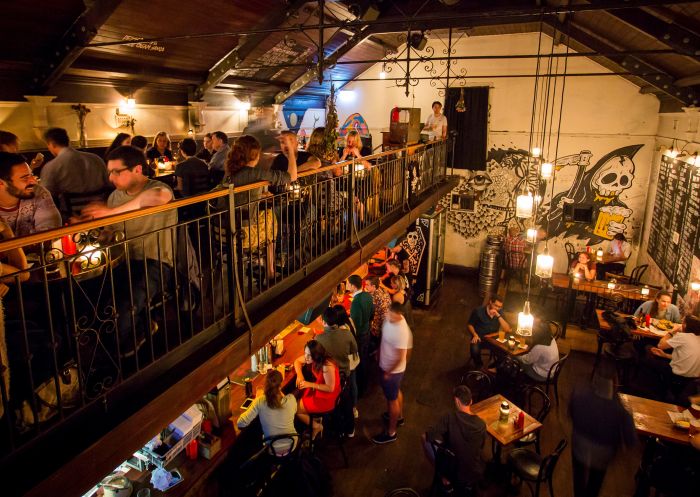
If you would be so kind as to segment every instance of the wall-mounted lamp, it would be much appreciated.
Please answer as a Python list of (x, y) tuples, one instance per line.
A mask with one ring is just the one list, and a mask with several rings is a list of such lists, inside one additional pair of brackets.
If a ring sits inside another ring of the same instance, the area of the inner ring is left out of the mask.
[(129, 98), (120, 100), (119, 105), (115, 112), (115, 120), (118, 127), (130, 128), (132, 135), (135, 134), (134, 126), (136, 121), (133, 115), (136, 105), (135, 99), (130, 97)]

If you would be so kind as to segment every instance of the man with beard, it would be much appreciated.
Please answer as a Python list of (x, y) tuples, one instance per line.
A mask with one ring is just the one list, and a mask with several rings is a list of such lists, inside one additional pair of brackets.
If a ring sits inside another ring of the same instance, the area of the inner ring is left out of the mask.
[(9, 226), (18, 238), (22, 236), (61, 227), (61, 216), (53, 201), (50, 193), (44, 188), (39, 185), (29, 166), (23, 157), (17, 154), (6, 152), (0, 152), (0, 220)]

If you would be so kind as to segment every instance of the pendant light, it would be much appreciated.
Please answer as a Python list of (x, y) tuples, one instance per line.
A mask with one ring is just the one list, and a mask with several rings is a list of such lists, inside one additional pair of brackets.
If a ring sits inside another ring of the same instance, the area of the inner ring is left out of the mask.
[(547, 279), (552, 277), (553, 263), (553, 257), (549, 255), (547, 245), (542, 254), (537, 255), (536, 262), (535, 274), (541, 278), (545, 278)]
[(532, 148), (532, 156), (536, 158), (539, 158), (541, 154), (541, 148), (536, 146)]
[(537, 229), (533, 227), (534, 228), (528, 228), (526, 231), (526, 237), (527, 241), (531, 243), (535, 243), (537, 240)]
[(533, 213), (533, 209), (534, 199), (530, 191), (525, 189), (517, 196), (516, 201), (516, 216), (519, 218), (526, 219), (532, 217)]
[(545, 162), (541, 164), (540, 168), (540, 172), (541, 178), (547, 180), (551, 178), (553, 173), (553, 164), (549, 162)]
[(603, 260), (603, 253), (604, 255), (603, 249), (599, 247), (596, 251), (596, 258), (597, 262), (602, 262)]
[(530, 311), (530, 304), (529, 300), (525, 300), (523, 311), (518, 314), (518, 319), (517, 334), (524, 336), (531, 336), (533, 328), (534, 322), (534, 317)]

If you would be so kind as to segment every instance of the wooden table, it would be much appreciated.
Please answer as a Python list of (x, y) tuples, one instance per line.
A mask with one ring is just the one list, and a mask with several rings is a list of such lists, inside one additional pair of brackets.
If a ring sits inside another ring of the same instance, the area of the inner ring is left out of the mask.
[(685, 445), (689, 445), (689, 441), (688, 430), (675, 429), (667, 412), (681, 412), (685, 409), (677, 405), (664, 403), (649, 399), (642, 398), (626, 394), (619, 394), (620, 399), (624, 406), (633, 416), (635, 428), (640, 434), (659, 438), (668, 441)]
[[(500, 450), (502, 446), (508, 445), (541, 428), (542, 424), (525, 412), (525, 421), (522, 429), (516, 429), (513, 423), (521, 409), (501, 395), (497, 394), (471, 406), (471, 412), (481, 418), (486, 424), (487, 431), (493, 438), (496, 443), (494, 447), (494, 460), (500, 460)], [(504, 400), (510, 404), (510, 415), (508, 421), (504, 423), (499, 422), (499, 407)]]
[(583, 292), (597, 296), (607, 296), (620, 295), (624, 300), (638, 301), (647, 300), (653, 298), (656, 294), (657, 290), (651, 288), (648, 295), (642, 295), (643, 286), (624, 284), (616, 284), (615, 289), (608, 289), (608, 281), (604, 280), (596, 280), (590, 281), (580, 278), (578, 283), (574, 283), (574, 279), (567, 273), (554, 273), (551, 280), (553, 287), (562, 288), (568, 290), (566, 308), (562, 322), (562, 337), (565, 337), (568, 323), (569, 317), (573, 315), (576, 292)]
[[(526, 342), (526, 348), (521, 348), (517, 344), (513, 350), (508, 346), (507, 341), (502, 343), (497, 340), (498, 336), (498, 332), (494, 333), (488, 334), (483, 337), (486, 344), (494, 350), (505, 354), (513, 357), (525, 354), (529, 351), (529, 347)], [(506, 332), (506, 339), (508, 335)]]
[[(645, 338), (659, 339), (669, 332), (664, 331), (659, 334), (655, 333), (648, 329), (637, 328), (632, 330), (633, 335), (639, 336)], [(596, 313), (598, 321), (599, 327), (602, 330), (611, 330), (611, 326), (609, 322), (603, 317), (604, 310), (600, 309), (596, 309)], [(617, 313), (624, 317), (634, 317), (631, 315), (627, 314)]]

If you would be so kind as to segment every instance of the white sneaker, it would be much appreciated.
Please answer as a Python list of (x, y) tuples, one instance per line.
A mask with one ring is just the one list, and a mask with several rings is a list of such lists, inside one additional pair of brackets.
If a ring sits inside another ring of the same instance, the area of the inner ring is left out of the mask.
[(353, 438), (355, 435), (355, 429), (353, 429), (353, 431), (351, 433), (347, 434), (348, 439), (349, 438)]
[(357, 408), (355, 407), (353, 407), (353, 415), (355, 419), (358, 419), (359, 417), (359, 412)]

